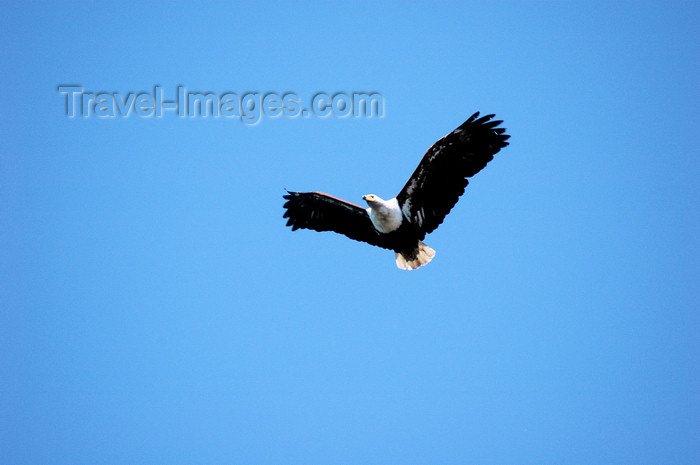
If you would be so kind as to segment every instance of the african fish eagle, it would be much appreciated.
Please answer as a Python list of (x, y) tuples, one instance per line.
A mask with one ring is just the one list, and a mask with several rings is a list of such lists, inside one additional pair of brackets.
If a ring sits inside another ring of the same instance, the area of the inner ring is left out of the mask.
[(395, 198), (384, 200), (373, 193), (362, 197), (368, 205), (367, 209), (321, 192), (289, 192), (283, 196), (286, 200), (284, 218), (288, 218), (287, 226), (291, 226), (293, 230), (301, 228), (319, 231), (334, 231), (355, 240), (394, 251), (397, 265), (400, 269), (409, 270), (416, 269), (430, 262), (435, 255), (435, 251), (422, 242), (425, 236), (437, 228), (456, 203), (468, 184), (468, 178), (481, 171), (499, 150), (508, 145), (505, 129), (498, 127), (503, 121), (492, 120), (493, 114), (479, 118), (478, 111), (455, 130), (438, 141), (429, 148), (404, 187)]

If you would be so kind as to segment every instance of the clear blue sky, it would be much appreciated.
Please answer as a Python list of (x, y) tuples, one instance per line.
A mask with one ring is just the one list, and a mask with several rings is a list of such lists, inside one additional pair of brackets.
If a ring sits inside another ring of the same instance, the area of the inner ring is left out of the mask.
[[(4, 2), (0, 9), (0, 373), (0, 464), (362, 464), (700, 464), (700, 33), (700, 9), (695, 2), (501, 2), (405, 3), (126, 3)], [(425, 241), (438, 252), (431, 265), (415, 272), (398, 271), (391, 253), (329, 233), (291, 232), (282, 218), (283, 190), (320, 190), (357, 202), (370, 191), (388, 199), (398, 192), (426, 149), (476, 111), (498, 114), (512, 141), (476, 178), (443, 225)], [(66, 118), (60, 84), (76, 84), (91, 92), (151, 92), (156, 84), (171, 99), (179, 86), (210, 92), (294, 92), (306, 99), (317, 92), (377, 91), (386, 98), (384, 118), (264, 118), (254, 127), (228, 118)]]

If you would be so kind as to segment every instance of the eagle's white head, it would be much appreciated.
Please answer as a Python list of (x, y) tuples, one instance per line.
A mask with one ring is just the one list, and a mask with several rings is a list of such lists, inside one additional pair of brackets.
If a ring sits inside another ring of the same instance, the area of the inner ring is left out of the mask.
[(382, 204), (384, 203), (383, 199), (374, 194), (366, 194), (368, 195), (363, 195), (362, 197), (370, 207), (378, 204)]

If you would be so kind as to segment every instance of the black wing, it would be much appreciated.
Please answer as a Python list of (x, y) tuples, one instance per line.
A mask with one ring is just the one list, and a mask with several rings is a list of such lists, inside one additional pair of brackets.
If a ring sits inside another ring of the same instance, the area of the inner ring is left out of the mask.
[(389, 242), (389, 237), (378, 232), (374, 227), (366, 210), (357, 205), (320, 192), (289, 192), (283, 197), (288, 200), (284, 205), (286, 211), (283, 217), (288, 219), (287, 226), (291, 226), (293, 231), (300, 228), (318, 231), (331, 231), (342, 234), (352, 239), (383, 248), (393, 249)]
[(455, 130), (438, 141), (428, 150), (402, 190), (396, 197), (404, 214), (419, 231), (421, 240), (426, 234), (437, 228), (456, 203), (468, 184), (467, 178), (477, 173), (504, 147), (508, 145), (506, 141), (510, 136), (506, 135), (504, 128), (496, 127), (503, 121), (491, 121), (494, 115), (489, 115), (479, 118), (478, 111)]

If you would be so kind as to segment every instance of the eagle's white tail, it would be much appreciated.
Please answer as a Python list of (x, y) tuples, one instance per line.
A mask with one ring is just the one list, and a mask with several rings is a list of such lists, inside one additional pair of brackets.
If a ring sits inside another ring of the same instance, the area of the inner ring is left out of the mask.
[(430, 262), (435, 255), (435, 251), (420, 240), (418, 247), (414, 253), (414, 257), (407, 257), (397, 252), (396, 255), (396, 264), (398, 268), (405, 270), (411, 270), (416, 269)]

